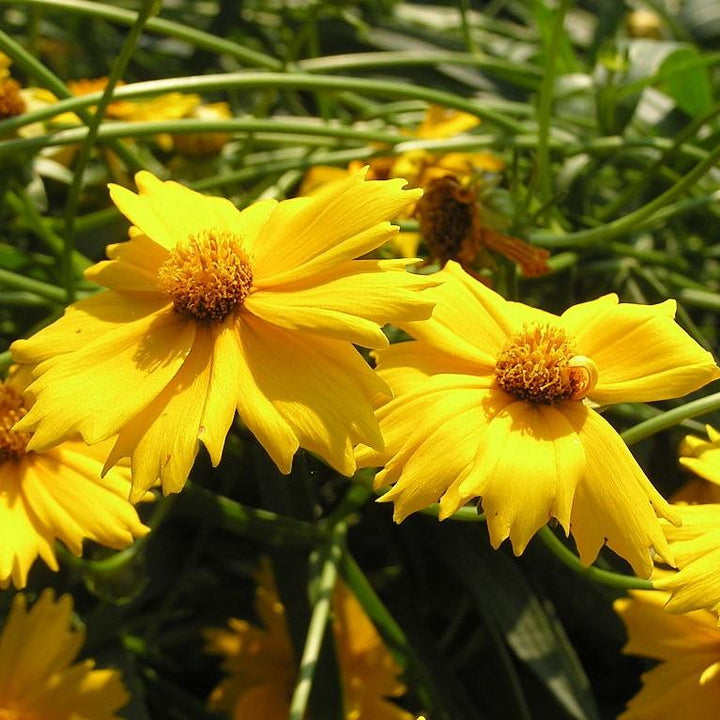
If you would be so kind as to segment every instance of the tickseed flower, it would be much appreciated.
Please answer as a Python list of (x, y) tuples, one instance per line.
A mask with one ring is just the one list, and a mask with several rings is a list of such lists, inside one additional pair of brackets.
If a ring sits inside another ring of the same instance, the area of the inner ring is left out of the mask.
[(65, 595), (56, 600), (52, 590), (45, 590), (29, 610), (26, 596), (18, 593), (13, 599), (11, 610), (0, 635), (0, 718), (6, 720), (120, 720), (116, 712), (130, 701), (119, 671), (107, 669), (96, 670), (94, 660), (75, 661), (84, 641), (84, 632), (71, 629), (73, 604), (71, 595)]
[(117, 467), (101, 479), (104, 456), (110, 448), (107, 443), (92, 449), (79, 440), (69, 440), (54, 448), (41, 452), (28, 450), (31, 434), (13, 429), (14, 424), (26, 414), (30, 399), (22, 392), (29, 372), (14, 373), (7, 382), (0, 382), (0, 525), (2, 536), (0, 547), (0, 587), (7, 587), (11, 581), (17, 587), (25, 587), (29, 570), (39, 555), (53, 571), (58, 569), (54, 546), (55, 540), (60, 539), (74, 554), (81, 556), (83, 539), (89, 539), (116, 549), (124, 548), (149, 531), (141, 522), (135, 509), (127, 500), (130, 484), (129, 467)]
[(27, 447), (43, 450), (78, 432), (90, 445), (120, 433), (105, 466), (112, 467), (121, 457), (132, 457), (134, 501), (160, 477), (166, 493), (182, 489), (202, 440), (215, 466), (220, 461), (225, 438), (237, 411), (283, 473), (290, 472), (293, 455), (300, 446), (317, 453), (342, 474), (351, 475), (356, 468), (352, 447), (359, 442), (381, 449), (383, 444), (372, 405), (390, 394), (386, 384), (372, 371), (351, 343), (377, 348), (389, 344), (379, 324), (428, 318), (434, 304), (417, 291), (439, 282), (405, 272), (406, 260), (352, 260), (386, 241), (398, 230), (387, 221), (420, 195), (420, 191), (403, 191), (404, 180), (364, 182), (362, 172), (316, 196), (285, 201), (262, 200), (240, 212), (226, 199), (203, 196), (174, 182), (162, 182), (145, 171), (136, 176), (139, 194), (111, 185), (111, 198), (132, 223), (129, 242), (108, 247), (109, 259), (86, 270), (86, 276), (110, 290), (70, 305), (64, 317), (27, 340), (14, 342), (12, 349), (17, 362), (33, 364), (36, 379), (29, 389), (38, 399), (15, 429), (35, 433)]
[(720, 433), (711, 426), (706, 424), (707, 439), (691, 435), (685, 437), (680, 446), (680, 464), (696, 475), (720, 487)]
[(663, 572), (653, 581), (654, 586), (672, 593), (666, 609), (672, 612), (685, 612), (706, 608), (720, 614), (720, 435), (712, 426), (706, 425), (707, 439), (687, 435), (680, 446), (680, 463), (699, 477), (691, 480), (673, 496), (674, 507), (682, 518), (682, 526), (678, 528), (662, 522), (664, 532), (675, 560), (676, 572)]
[(622, 651), (627, 654), (639, 655), (659, 660), (660, 664), (642, 675), (643, 686), (639, 693), (628, 703), (626, 711), (619, 716), (618, 720), (646, 720), (657, 718), (665, 720), (709, 720), (716, 718), (720, 704), (720, 632), (712, 612), (698, 611), (675, 616), (662, 609), (668, 595), (653, 591), (631, 591), (631, 599), (619, 599), (613, 605), (627, 627), (629, 641)]
[[(265, 562), (257, 574), (256, 609), (262, 628), (239, 619), (229, 619), (228, 629), (210, 629), (205, 632), (207, 642), (206, 651), (223, 657), (222, 668), (226, 676), (208, 698), (211, 709), (226, 712), (235, 720), (258, 718), (265, 720), (285, 720), (288, 716), (290, 704), (297, 677), (296, 663), (287, 628), (284, 608), (278, 597), (273, 575), (269, 565)], [(403, 696), (406, 687), (398, 680), (399, 669), (355, 597), (342, 583), (338, 581), (333, 596), (334, 621), (333, 626), (344, 700), (345, 720), (413, 720), (414, 716), (395, 705), (388, 699)]]
[(630, 562), (637, 573), (647, 577), (652, 569), (651, 548), (667, 561), (671, 559), (657, 516), (678, 522), (678, 515), (652, 486), (619, 436), (591, 405), (663, 399), (683, 395), (720, 376), (713, 359), (674, 322), (675, 302), (670, 300), (655, 306), (620, 303), (614, 294), (574, 306), (559, 316), (506, 300), (465, 273), (456, 263), (449, 262), (439, 274), (446, 282), (428, 292), (437, 302), (433, 317), (425, 323), (400, 323), (414, 339), (379, 352), (378, 373), (394, 390), (395, 398), (376, 411), (386, 442), (384, 451), (358, 447), (357, 457), (359, 466), (386, 466), (376, 477), (376, 487), (395, 484), (380, 500), (393, 502), (396, 522), (440, 499), (440, 518), (447, 518), (471, 498), (480, 497), (494, 548), (509, 537), (517, 554), (522, 553), (533, 534), (553, 516), (575, 540), (582, 561), (589, 565), (605, 543)]

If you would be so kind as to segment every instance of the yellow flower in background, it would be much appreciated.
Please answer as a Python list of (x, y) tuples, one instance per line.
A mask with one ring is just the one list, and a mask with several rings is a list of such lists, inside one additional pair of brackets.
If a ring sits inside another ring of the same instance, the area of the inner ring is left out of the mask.
[(130, 697), (125, 688), (120, 673), (109, 669), (96, 670), (94, 660), (75, 662), (84, 642), (84, 632), (71, 629), (73, 605), (71, 596), (65, 595), (55, 601), (52, 590), (45, 590), (29, 610), (24, 594), (16, 595), (0, 636), (0, 719), (9, 720), (121, 720), (116, 713), (129, 702)]
[(680, 446), (680, 464), (701, 478), (708, 481), (716, 486), (720, 486), (720, 433), (711, 426), (706, 424), (707, 439), (691, 435), (685, 437)]
[(667, 539), (678, 572), (664, 573), (652, 582), (655, 587), (673, 594), (667, 605), (668, 612), (683, 612), (704, 608), (720, 613), (720, 504), (703, 504), (701, 505), (674, 505), (673, 509), (680, 515), (683, 524), (679, 527), (663, 524), (664, 533)]
[(90, 445), (120, 433), (105, 468), (129, 455), (132, 459), (134, 501), (160, 478), (166, 493), (182, 489), (202, 440), (215, 466), (220, 462), (225, 437), (237, 412), (283, 473), (288, 473), (298, 446), (316, 452), (343, 475), (355, 472), (353, 446), (359, 442), (381, 449), (383, 441), (372, 408), (390, 392), (351, 344), (379, 348), (389, 344), (379, 325), (428, 318), (434, 305), (418, 291), (438, 282), (405, 272), (406, 260), (353, 260), (391, 238), (398, 229), (388, 222), (421, 192), (403, 190), (404, 180), (369, 182), (360, 173), (316, 196), (285, 201), (263, 200), (240, 212), (226, 199), (203, 196), (174, 182), (162, 182), (145, 171), (136, 176), (140, 194), (112, 185), (111, 198), (132, 223), (130, 241), (108, 247), (109, 259), (86, 270), (86, 276), (110, 290), (71, 305), (63, 317), (28, 340), (13, 342), (12, 350), (17, 362), (33, 364), (36, 379), (29, 388), (37, 400), (16, 429), (35, 433), (27, 447), (41, 451), (79, 432)]
[[(229, 133), (207, 132), (206, 133), (176, 134), (171, 136), (172, 149), (184, 156), (191, 157), (203, 157), (215, 155), (223, 148), (230, 138)], [(207, 120), (219, 120), (231, 118), (232, 112), (229, 105), (223, 101), (218, 103), (202, 104), (195, 107), (184, 117), (192, 119)]]
[(41, 557), (52, 570), (58, 569), (54, 545), (58, 538), (77, 556), (81, 556), (83, 540), (88, 539), (115, 549), (122, 549), (150, 530), (141, 523), (134, 507), (127, 500), (130, 487), (130, 473), (128, 467), (117, 467), (101, 479), (104, 458), (111, 446), (107, 444), (91, 448), (77, 440), (70, 440), (45, 452), (28, 451), (27, 446), (31, 435), (13, 429), (13, 425), (25, 414), (29, 403), (22, 391), (30, 373), (17, 373), (0, 387), (0, 587), (7, 587), (11, 581), (17, 587), (24, 587), (30, 569), (37, 557)]
[(714, 360), (674, 322), (675, 301), (649, 306), (621, 303), (614, 294), (574, 306), (559, 316), (506, 300), (467, 275), (452, 261), (439, 274), (446, 282), (427, 292), (438, 304), (428, 322), (399, 324), (415, 339), (379, 352), (378, 373), (394, 390), (395, 398), (377, 411), (386, 449), (357, 448), (359, 466), (386, 466), (376, 477), (376, 486), (395, 485), (381, 500), (394, 502), (396, 522), (440, 499), (441, 518), (447, 518), (471, 498), (480, 497), (494, 548), (509, 537), (517, 555), (523, 551), (533, 534), (553, 517), (574, 537), (583, 563), (590, 564), (604, 544), (629, 561), (638, 574), (648, 576), (652, 568), (652, 549), (667, 561), (672, 560), (657, 515), (678, 523), (678, 515), (653, 487), (616, 432), (591, 405), (658, 400), (683, 395), (720, 376)]
[(631, 599), (619, 599), (613, 605), (627, 627), (629, 641), (622, 651), (627, 654), (639, 655), (659, 660), (660, 664), (642, 676), (643, 688), (629, 703), (617, 720), (716, 720), (720, 706), (720, 631), (716, 625), (717, 619), (708, 611), (698, 611), (681, 615), (673, 615), (663, 610), (667, 594), (653, 591), (631, 591)]
[[(264, 720), (286, 720), (297, 677), (296, 665), (285, 618), (285, 610), (279, 599), (270, 565), (265, 562), (257, 574), (256, 611), (262, 627), (237, 619), (230, 619), (227, 629), (210, 629), (205, 632), (207, 642), (206, 651), (223, 657), (222, 668), (226, 676), (211, 694), (209, 701), (210, 709), (227, 712), (233, 720), (257, 718)], [(413, 720), (414, 716), (398, 707), (388, 699), (403, 696), (406, 687), (398, 680), (400, 670), (354, 595), (339, 581), (333, 595), (334, 631), (338, 664), (342, 685), (346, 720)]]

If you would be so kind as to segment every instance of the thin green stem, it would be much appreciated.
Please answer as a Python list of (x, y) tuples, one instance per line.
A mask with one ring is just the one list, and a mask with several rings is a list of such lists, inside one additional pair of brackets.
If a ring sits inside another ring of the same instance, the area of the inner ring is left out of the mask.
[(0, 268), (0, 284), (16, 290), (23, 290), (34, 293), (55, 303), (61, 304), (65, 304), (67, 300), (67, 296), (64, 290), (53, 285)]
[[(500, 112), (492, 110), (481, 102), (466, 99), (451, 93), (402, 82), (344, 76), (326, 76), (307, 73), (237, 72), (193, 76), (133, 83), (116, 89), (114, 99), (140, 99), (171, 92), (198, 93), (221, 90), (267, 88), (283, 90), (311, 90), (319, 92), (340, 92), (349, 91), (384, 97), (422, 100), (429, 103), (468, 112), (505, 131), (512, 133), (522, 133), (527, 131), (526, 126)], [(0, 133), (4, 133), (28, 123), (95, 104), (100, 98), (100, 93), (93, 93), (82, 96), (66, 99), (49, 107), (0, 122)]]
[[(281, 61), (228, 40), (196, 29), (187, 25), (158, 18), (154, 18), (147, 23), (147, 30), (156, 33), (184, 41), (196, 47), (211, 51), (221, 55), (226, 55), (246, 64), (272, 70), (282, 69)], [(83, 0), (0, 0), (0, 5), (24, 5), (58, 10), (65, 14), (70, 13), (86, 15), (130, 26), (136, 22), (138, 13), (111, 5)]]
[(596, 583), (623, 590), (638, 589), (649, 590), (653, 589), (652, 583), (648, 580), (616, 573), (592, 566), (585, 566), (582, 562), (571, 550), (567, 548), (548, 526), (544, 526), (536, 535), (557, 558), (576, 573)]
[(13, 361), (11, 353), (8, 349), (0, 354), (0, 375), (4, 376), (7, 371), (12, 364)]
[(607, 242), (625, 234), (634, 232), (642, 222), (649, 219), (655, 214), (665, 209), (667, 205), (689, 189), (711, 168), (715, 165), (720, 158), (720, 143), (710, 153), (684, 176), (664, 192), (640, 208), (618, 219), (604, 225), (559, 236), (544, 232), (533, 233), (530, 237), (535, 244), (549, 246), (549, 240), (555, 248), (587, 247), (599, 242)]
[(259, 540), (270, 545), (301, 547), (311, 547), (327, 541), (327, 531), (310, 523), (261, 509), (250, 508), (189, 482), (178, 498), (174, 510), (177, 514), (198, 519), (211, 518), (217, 527), (231, 533)]
[(465, 43), (465, 45), (469, 53), (474, 54), (477, 52), (477, 47), (472, 33), (471, 16), (471, 6), (469, 0), (459, 0), (459, 7), (463, 36)]
[(340, 523), (332, 531), (322, 564), (317, 591), (317, 596), (312, 613), (299, 668), (298, 679), (293, 694), (290, 706), (289, 720), (303, 720), (305, 715), (323, 640), (330, 615), (332, 595), (337, 577), (338, 565), (343, 554), (343, 543), (346, 532), (345, 523)]
[(621, 436), (627, 445), (632, 445), (653, 435), (674, 426), (687, 419), (711, 413), (720, 410), (720, 392), (690, 402), (662, 413), (656, 416), (635, 425), (621, 434)]
[(158, 14), (161, 8), (162, 0), (145, 0), (142, 5), (117, 57), (112, 65), (104, 91), (88, 124), (86, 134), (82, 143), (74, 166), (73, 179), (68, 192), (65, 209), (65, 240), (63, 258), (63, 270), (64, 282), (69, 303), (73, 301), (75, 294), (73, 264), (73, 257), (75, 250), (75, 218), (79, 204), (86, 168), (89, 162), (98, 131), (112, 98), (115, 87), (122, 76), (133, 54), (145, 27), (150, 18)]

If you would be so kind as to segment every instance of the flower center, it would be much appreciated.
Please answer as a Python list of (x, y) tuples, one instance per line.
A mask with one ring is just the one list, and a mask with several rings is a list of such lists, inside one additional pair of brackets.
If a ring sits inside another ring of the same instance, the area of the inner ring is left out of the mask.
[(30, 438), (30, 434), (21, 432), (13, 431), (12, 428), (27, 412), (22, 395), (15, 388), (0, 382), (0, 463), (12, 460), (18, 460), (25, 454), (27, 444)]
[(239, 236), (224, 231), (204, 230), (196, 236), (191, 234), (186, 241), (176, 246), (158, 271), (158, 280), (161, 289), (171, 297), (175, 311), (199, 321), (220, 323), (243, 302), (252, 290), (253, 275), (249, 260), (243, 251)]
[(446, 176), (433, 180), (428, 184), (422, 197), (417, 203), (416, 210), (421, 234), (432, 256), (438, 259), (442, 266), (448, 259), (459, 259), (463, 253), (469, 256), (467, 260), (472, 263), (477, 251), (474, 241), (479, 224), (475, 195), (473, 191), (462, 186), (454, 176)]
[(4, 78), (0, 80), (0, 118), (6, 118), (16, 116), (22, 114), (25, 110), (25, 103), (20, 93), (20, 84), (16, 81), (10, 78)]
[(580, 400), (587, 396), (596, 385), (598, 376), (596, 366), (590, 358), (576, 354), (573, 340), (563, 329), (546, 324), (526, 324), (523, 329), (507, 343), (496, 360), (495, 373), (498, 385), (505, 391), (519, 399), (536, 403), (553, 404), (563, 400)]

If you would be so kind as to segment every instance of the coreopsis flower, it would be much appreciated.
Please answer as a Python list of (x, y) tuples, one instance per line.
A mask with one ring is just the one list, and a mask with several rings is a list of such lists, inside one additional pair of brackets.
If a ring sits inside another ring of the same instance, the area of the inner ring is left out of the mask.
[(654, 586), (672, 593), (666, 609), (672, 612), (685, 612), (706, 608), (720, 614), (720, 436), (715, 429), (707, 425), (708, 440), (688, 435), (680, 444), (681, 464), (699, 477), (692, 479), (672, 496), (673, 506), (682, 518), (682, 525), (678, 527), (663, 523), (663, 529), (674, 557), (676, 572), (661, 572), (653, 581)]
[(29, 339), (15, 342), (11, 348), (17, 362), (32, 364), (36, 378), (29, 389), (38, 399), (16, 428), (23, 432), (35, 431), (27, 447), (41, 451), (78, 432), (90, 445), (119, 434), (105, 468), (130, 455), (133, 474), (132, 500), (139, 498), (160, 477), (166, 493), (182, 489), (202, 441), (216, 466), (236, 411), (284, 474), (290, 471), (293, 455), (300, 445), (318, 454), (343, 475), (355, 472), (353, 445), (359, 442), (381, 449), (383, 443), (372, 406), (390, 393), (385, 383), (377, 377), (351, 343), (377, 348), (389, 344), (379, 324), (428, 318), (434, 305), (418, 291), (438, 282), (405, 272), (406, 260), (353, 260), (391, 238), (397, 229), (387, 221), (421, 193), (402, 190), (404, 181), (365, 181), (360, 173), (316, 196), (285, 201), (263, 200), (240, 212), (226, 199), (203, 196), (174, 182), (163, 182), (145, 171), (136, 176), (139, 194), (111, 185), (111, 197), (133, 224), (129, 241), (108, 247), (109, 259), (85, 271), (87, 277), (110, 289), (69, 306), (64, 317)]
[(0, 528), (3, 537), (0, 543), (0, 587), (7, 587), (11, 581), (17, 587), (24, 587), (30, 569), (37, 557), (41, 557), (52, 570), (58, 569), (54, 545), (58, 538), (75, 554), (81, 556), (83, 539), (89, 539), (115, 549), (124, 548), (150, 530), (141, 522), (134, 507), (127, 500), (130, 487), (130, 468), (118, 466), (101, 479), (104, 456), (110, 449), (107, 444), (92, 448), (75, 438), (43, 452), (28, 450), (31, 434), (13, 429), (14, 424), (26, 414), (30, 399), (22, 391), (27, 378), (21, 377), (26, 373), (14, 373), (7, 382), (0, 382)]
[(720, 527), (720, 503), (695, 505), (674, 505), (673, 509), (677, 512), (682, 521), (682, 525), (677, 527), (663, 523), (663, 530), (673, 556), (676, 572), (664, 573), (653, 581), (654, 587), (667, 591), (672, 595), (666, 608), (672, 612), (685, 612), (702, 608), (711, 609), (720, 614)]
[(662, 609), (668, 595), (654, 591), (631, 591), (631, 599), (619, 599), (613, 605), (627, 627), (629, 640), (622, 652), (657, 659), (660, 663), (642, 676), (643, 686), (639, 693), (630, 700), (625, 711), (617, 720), (649, 720), (659, 718), (666, 720), (714, 720), (720, 707), (720, 635), (714, 615), (706, 611), (697, 611), (681, 615), (673, 615)]
[(117, 713), (130, 699), (118, 670), (96, 669), (93, 660), (75, 661), (84, 641), (84, 633), (71, 628), (73, 605), (71, 596), (65, 595), (55, 600), (52, 590), (45, 590), (29, 610), (24, 594), (16, 595), (0, 636), (0, 718), (6, 720), (121, 720)]
[(445, 519), (472, 498), (480, 497), (494, 548), (509, 537), (516, 553), (520, 555), (535, 532), (552, 517), (574, 538), (582, 561), (590, 564), (605, 543), (646, 577), (652, 569), (652, 549), (668, 561), (671, 557), (657, 516), (678, 522), (678, 513), (657, 493), (617, 433), (592, 406), (623, 402), (658, 400), (683, 395), (720, 376), (715, 361), (674, 322), (675, 303), (671, 300), (652, 306), (621, 303), (614, 294), (574, 306), (559, 316), (506, 300), (465, 273), (458, 265), (450, 261), (439, 274), (446, 282), (428, 292), (438, 303), (428, 322), (400, 324), (415, 339), (379, 352), (378, 373), (394, 390), (395, 398), (376, 411), (385, 439), (385, 450), (357, 448), (359, 466), (386, 466), (376, 477), (376, 486), (395, 485), (380, 500), (393, 502), (396, 522), (440, 499), (440, 516)]
[(716, 486), (720, 486), (720, 433), (711, 426), (706, 424), (707, 440), (690, 434), (684, 438), (679, 448), (680, 456), (679, 461), (681, 465), (700, 477)]
[[(284, 608), (278, 597), (273, 575), (268, 564), (263, 564), (257, 574), (256, 611), (262, 627), (237, 619), (230, 619), (227, 629), (211, 629), (206, 631), (207, 651), (223, 657), (222, 668), (226, 676), (210, 695), (209, 704), (212, 709), (227, 712), (232, 719), (261, 718), (265, 720), (285, 720), (288, 716), (293, 690), (297, 681), (297, 667), (287, 627)], [(338, 664), (344, 699), (344, 715), (347, 720), (413, 720), (413, 716), (389, 701), (404, 694), (405, 686), (397, 679), (400, 671), (371, 622), (354, 596), (341, 581), (337, 583), (333, 596), (334, 632)]]

